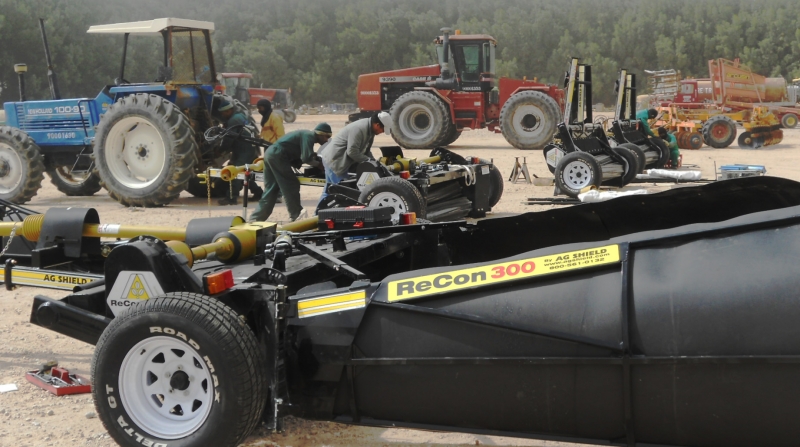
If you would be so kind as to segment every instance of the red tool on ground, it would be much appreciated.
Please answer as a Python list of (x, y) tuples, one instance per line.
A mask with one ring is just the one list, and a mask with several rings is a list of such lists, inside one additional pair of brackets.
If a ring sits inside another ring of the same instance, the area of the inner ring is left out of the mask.
[(70, 374), (69, 371), (63, 368), (59, 368), (54, 361), (45, 365), (38, 370), (30, 371), (26, 373), (25, 378), (33, 384), (57, 396), (73, 394), (82, 394), (91, 392), (91, 387), (90, 380), (86, 377), (75, 374)]

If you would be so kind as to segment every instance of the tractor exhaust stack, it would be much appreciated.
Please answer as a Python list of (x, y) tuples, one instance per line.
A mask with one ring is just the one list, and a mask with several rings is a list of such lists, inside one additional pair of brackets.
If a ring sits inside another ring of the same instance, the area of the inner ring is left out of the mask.
[(25, 85), (25, 74), (27, 71), (27, 64), (14, 64), (14, 70), (18, 76), (19, 84), (20, 102), (26, 102)]
[(56, 100), (61, 99), (61, 96), (58, 88), (56, 72), (54, 71), (48, 44), (44, 24), (44, 20), (40, 18), (39, 23), (43, 42), (48, 70), (48, 80), (52, 99)]

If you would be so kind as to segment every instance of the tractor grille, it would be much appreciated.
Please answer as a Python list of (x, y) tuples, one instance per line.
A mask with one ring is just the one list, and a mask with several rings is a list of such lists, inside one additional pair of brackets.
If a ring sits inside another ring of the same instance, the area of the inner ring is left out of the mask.
[(64, 118), (56, 117), (55, 119), (42, 116), (29, 117), (25, 115), (24, 107), (19, 103), (17, 106), (17, 115), (19, 118), (19, 128), (24, 131), (47, 131), (70, 130), (81, 130), (88, 129), (90, 125), (89, 113), (84, 114), (83, 121), (79, 116), (75, 118)]

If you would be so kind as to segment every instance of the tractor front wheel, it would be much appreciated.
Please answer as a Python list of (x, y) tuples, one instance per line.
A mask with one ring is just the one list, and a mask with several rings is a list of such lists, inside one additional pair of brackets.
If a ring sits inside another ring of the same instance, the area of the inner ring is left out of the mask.
[(49, 166), (46, 171), (50, 178), (53, 185), (61, 192), (68, 196), (91, 196), (102, 189), (99, 178), (96, 173), (89, 171), (73, 171), (71, 166), (64, 165), (60, 166)]
[(176, 105), (161, 97), (150, 94), (136, 94), (125, 97), (111, 106), (99, 123), (94, 150), (95, 161), (103, 186), (108, 190), (111, 197), (126, 206), (152, 207), (165, 205), (179, 196), (195, 173), (198, 150), (194, 132), (188, 119)]
[(526, 150), (541, 149), (552, 140), (561, 112), (560, 108), (554, 99), (542, 92), (536, 91), (522, 91), (511, 96), (501, 109), (500, 120), (502, 134), (509, 143), (516, 148)]
[(0, 199), (19, 204), (27, 202), (39, 192), (43, 178), (43, 174), (45, 169), (40, 149), (31, 137), (18, 129), (4, 126), (0, 128)]
[(418, 149), (435, 148), (444, 144), (450, 135), (451, 130), (454, 126), (450, 118), (450, 113), (445, 103), (431, 93), (423, 91), (413, 91), (400, 96), (392, 105), (390, 111), (393, 123), (391, 135), (400, 146), (410, 149)]

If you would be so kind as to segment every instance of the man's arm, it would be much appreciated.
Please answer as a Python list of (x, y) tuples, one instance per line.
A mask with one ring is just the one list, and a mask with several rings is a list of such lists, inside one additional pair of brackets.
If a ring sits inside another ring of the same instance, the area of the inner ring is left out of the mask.
[(370, 159), (366, 154), (368, 148), (364, 146), (370, 143), (367, 139), (365, 133), (359, 130), (355, 131), (351, 131), (348, 136), (346, 154), (357, 163), (361, 163)]
[(314, 150), (314, 146), (316, 142), (316, 138), (312, 132), (311, 135), (306, 135), (304, 134), (301, 138), (301, 160), (305, 163), (315, 167), (321, 167), (322, 163), (320, 162), (320, 158), (315, 154)]

